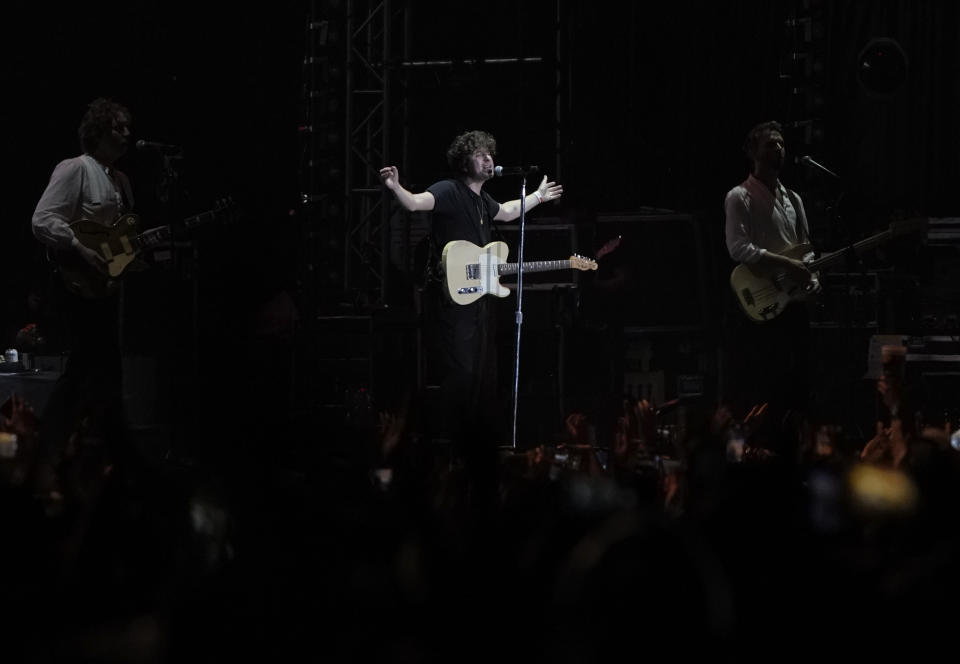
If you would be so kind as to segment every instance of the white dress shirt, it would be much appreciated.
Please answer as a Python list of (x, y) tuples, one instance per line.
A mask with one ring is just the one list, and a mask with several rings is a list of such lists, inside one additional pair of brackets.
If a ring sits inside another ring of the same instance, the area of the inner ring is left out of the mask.
[(790, 246), (809, 241), (809, 231), (802, 201), (795, 193), (790, 192), (778, 181), (780, 196), (776, 197), (765, 185), (751, 174), (746, 181), (730, 190), (725, 198), (725, 235), (729, 255), (735, 261), (742, 263), (755, 263), (767, 250), (778, 254)]
[(35, 237), (44, 244), (59, 249), (67, 249), (79, 243), (68, 224), (83, 219), (106, 225), (111, 225), (126, 208), (121, 190), (125, 192), (128, 199), (132, 198), (129, 182), (121, 172), (105, 166), (87, 153), (78, 157), (67, 159), (57, 165), (32, 217), (32, 226)]

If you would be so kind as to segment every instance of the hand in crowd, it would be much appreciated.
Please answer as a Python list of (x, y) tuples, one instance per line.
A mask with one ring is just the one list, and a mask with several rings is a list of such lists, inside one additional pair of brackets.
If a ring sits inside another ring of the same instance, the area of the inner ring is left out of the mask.
[(902, 424), (900, 418), (893, 418), (890, 427), (884, 427), (883, 422), (877, 422), (875, 436), (865, 445), (859, 457), (863, 461), (898, 468), (902, 465), (909, 449), (907, 439), (902, 429)]
[(635, 406), (635, 413), (641, 439), (648, 444), (652, 444), (656, 439), (656, 417), (654, 409), (651, 403), (646, 400), (640, 400)]
[(764, 424), (768, 407), (768, 403), (764, 402), (765, 403), (753, 405), (743, 420), (744, 435), (745, 439), (748, 443), (755, 442), (755, 433), (761, 430)]
[(630, 456), (632, 452), (632, 441), (630, 433), (630, 423), (627, 415), (618, 418), (614, 434), (614, 442), (612, 451), (614, 459), (619, 463)]
[(920, 435), (922, 438), (932, 442), (940, 449), (947, 449), (951, 447), (951, 440), (954, 429), (952, 422), (947, 420), (942, 427), (929, 426), (924, 427)]
[(591, 444), (589, 426), (586, 416), (578, 412), (573, 412), (566, 419), (566, 429), (572, 443), (580, 445), (587, 445)]
[(644, 399), (634, 403), (624, 400), (623, 404), (628, 437), (639, 441), (645, 444), (649, 444), (656, 440), (656, 415), (652, 404)]
[(733, 414), (727, 405), (720, 405), (714, 412), (711, 418), (710, 427), (710, 431), (713, 436), (722, 436), (733, 421)]
[(901, 399), (901, 387), (893, 380), (889, 380), (886, 375), (882, 375), (877, 383), (877, 391), (880, 395), (885, 406), (892, 411), (898, 407)]
[(0, 430), (15, 434), (24, 437), (32, 436), (36, 434), (38, 425), (38, 420), (33, 409), (25, 400), (14, 393), (10, 398), (9, 402), (10, 406), (9, 415), (0, 415)]
[(401, 413), (399, 416), (388, 412), (380, 412), (378, 415), (378, 423), (377, 430), (379, 435), (381, 452), (383, 458), (388, 458), (397, 446), (406, 428), (406, 420), (405, 413)]

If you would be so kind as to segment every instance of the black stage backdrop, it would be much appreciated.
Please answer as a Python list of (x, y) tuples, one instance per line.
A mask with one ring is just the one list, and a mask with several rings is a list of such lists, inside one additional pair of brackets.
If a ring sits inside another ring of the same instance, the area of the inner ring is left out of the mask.
[[(406, 96), (410, 144), (393, 155), (411, 188), (423, 187), (444, 173), (443, 152), (455, 132), (484, 127), (499, 137), (501, 164), (538, 163), (558, 172), (567, 192), (563, 204), (548, 213), (583, 222), (598, 212), (632, 213), (650, 207), (699, 215), (708, 252), (721, 259), (722, 196), (747, 170), (739, 148), (748, 127), (769, 118), (798, 119), (803, 113), (788, 104), (787, 84), (779, 76), (788, 46), (784, 21), (805, 4), (823, 16), (822, 137), (817, 157), (843, 176), (845, 219), (859, 235), (881, 226), (898, 209), (933, 215), (956, 214), (952, 197), (958, 177), (958, 8), (951, 2), (696, 2), (684, 0), (670, 3), (561, 3), (562, 40), (558, 58), (551, 28), (558, 16), (556, 2), (492, 2), (469, 9), (443, 2), (411, 2), (408, 46), (410, 58), (544, 57), (546, 66), (453, 67), (408, 73), (399, 94)], [(126, 167), (135, 179), (141, 212), (157, 222), (207, 209), (217, 197), (232, 194), (243, 202), (244, 224), (204, 245), (206, 334), (213, 342), (233, 335), (253, 288), (296, 282), (292, 245), (299, 241), (291, 219), (301, 190), (303, 138), (296, 130), (303, 118), (302, 77), (308, 2), (276, 2), (244, 10), (236, 6), (156, 2), (50, 6), (22, 1), (5, 5), (2, 69), (6, 199), (2, 252), (4, 346), (29, 315), (23, 298), (43, 280), (43, 258), (30, 232), (29, 217), (55, 163), (77, 152), (76, 127), (87, 102), (102, 95), (128, 103), (135, 117), (135, 137), (185, 145), (180, 205), (164, 207), (158, 200), (159, 158), (143, 151), (128, 155)], [(905, 85), (892, 97), (878, 100), (859, 85), (857, 54), (874, 36), (897, 39), (910, 60)], [(157, 343), (170, 319), (143, 306), (144, 343)], [(823, 184), (790, 166), (783, 177), (812, 199)], [(490, 190), (500, 198), (512, 194), (507, 183), (494, 183)], [(554, 64), (564, 73), (558, 110)], [(830, 237), (829, 218), (812, 219)]]

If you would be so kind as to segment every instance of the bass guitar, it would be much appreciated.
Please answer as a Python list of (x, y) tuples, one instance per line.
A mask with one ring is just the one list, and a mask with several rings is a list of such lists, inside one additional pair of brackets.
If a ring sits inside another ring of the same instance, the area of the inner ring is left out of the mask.
[[(772, 320), (781, 314), (789, 303), (806, 298), (810, 293), (809, 285), (800, 284), (793, 280), (782, 270), (765, 270), (745, 264), (740, 264), (731, 272), (730, 285), (745, 315), (754, 322), (764, 322)], [(899, 236), (922, 229), (926, 226), (927, 218), (916, 218), (892, 223), (887, 230), (864, 239), (845, 249), (829, 253), (807, 263), (809, 271), (815, 274), (842, 262), (849, 251), (860, 253)], [(809, 244), (798, 244), (778, 253), (801, 261), (811, 250)]]

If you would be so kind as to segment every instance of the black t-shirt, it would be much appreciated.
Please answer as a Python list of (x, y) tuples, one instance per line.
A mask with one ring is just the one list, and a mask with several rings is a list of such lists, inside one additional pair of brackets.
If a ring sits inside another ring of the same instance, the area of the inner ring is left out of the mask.
[[(434, 324), (441, 371), (445, 375), (467, 374), (472, 375), (493, 371), (495, 362), (488, 362), (487, 358), (496, 357), (491, 336), (496, 328), (490, 317), (493, 312), (485, 297), (467, 305), (454, 304), (443, 292), (443, 287), (436, 282), (430, 300), (437, 306), (431, 316)], [(492, 221), (501, 207), (486, 191), (478, 195), (457, 179), (446, 179), (433, 184), (426, 189), (434, 196), (435, 202), (432, 214), (431, 234), (434, 256), (439, 258), (445, 245), (450, 241), (461, 240), (484, 246), (490, 242)], [(485, 379), (477, 378), (479, 384)]]
[(479, 196), (458, 179), (446, 179), (433, 184), (426, 190), (434, 196), (435, 202), (432, 221), (432, 234), (434, 246), (438, 255), (449, 241), (466, 240), (483, 247), (490, 242), (492, 220), (500, 210), (500, 204), (483, 190)]

